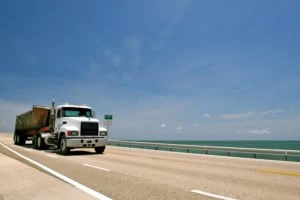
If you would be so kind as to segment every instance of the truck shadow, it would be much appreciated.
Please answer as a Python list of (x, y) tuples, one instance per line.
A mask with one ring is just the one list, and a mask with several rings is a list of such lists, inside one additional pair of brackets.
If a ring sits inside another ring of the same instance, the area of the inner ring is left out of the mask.
[(67, 155), (70, 156), (78, 156), (81, 155), (79, 156), (90, 155), (96, 155), (96, 152), (93, 152), (81, 150), (76, 150), (74, 151), (69, 151), (71, 152)]
[[(69, 154), (65, 156), (83, 156), (87, 155), (85, 156), (92, 155), (104, 155), (102, 154), (98, 154), (95, 152), (91, 151), (91, 149), (81, 150), (82, 149), (78, 149), (74, 150), (71, 150)], [(57, 154), (58, 155), (63, 155), (60, 152), (60, 150), (54, 147), (49, 147), (49, 149), (37, 150), (39, 151), (43, 151), (49, 153)], [(23, 145), (18, 145), (21, 146), (27, 149), (31, 149), (35, 150), (32, 144), (33, 143), (27, 143)]]
[(17, 146), (21, 146), (28, 149), (33, 149), (33, 148), (32, 144), (26, 144), (22, 145), (19, 145)]
[[(86, 150), (87, 151), (83, 150), (73, 150), (73, 151), (71, 150), (69, 154), (65, 155), (66, 156), (81, 156), (96, 155), (100, 155), (95, 152), (93, 152)], [(61, 156), (63, 155), (61, 154), (59, 149), (50, 149), (46, 150), (42, 150), (49, 153), (53, 153)]]

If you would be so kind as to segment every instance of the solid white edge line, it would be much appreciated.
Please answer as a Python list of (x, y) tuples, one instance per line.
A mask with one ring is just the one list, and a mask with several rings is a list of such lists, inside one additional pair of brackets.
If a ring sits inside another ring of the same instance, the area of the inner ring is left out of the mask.
[(111, 198), (107, 197), (96, 191), (91, 189), (86, 186), (79, 183), (57, 172), (35, 161), (19, 153), (8, 147), (0, 142), (1, 145), (10, 151), (14, 153), (20, 157), (37, 166), (48, 172), (53, 175), (62, 180), (74, 186), (88, 194), (98, 199), (103, 200), (111, 200)]
[(93, 168), (94, 168), (105, 171), (112, 171), (109, 169), (103, 168), (91, 165), (87, 164), (83, 164), (81, 165), (87, 166)]
[(191, 190), (191, 192), (207, 196), (223, 200), (237, 200), (229, 197), (227, 197), (223, 196), (210, 193), (201, 191), (199, 190)]

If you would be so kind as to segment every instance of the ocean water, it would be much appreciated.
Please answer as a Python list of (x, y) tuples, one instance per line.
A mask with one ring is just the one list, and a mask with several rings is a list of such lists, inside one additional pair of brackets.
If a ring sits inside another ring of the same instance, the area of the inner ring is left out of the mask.
[[(162, 143), (175, 144), (194, 145), (205, 146), (209, 146), (232, 147), (249, 148), (268, 149), (300, 150), (300, 141), (291, 140), (281, 141), (224, 141), (198, 141), (192, 140), (194, 141), (174, 140), (151, 140), (144, 141), (146, 140), (140, 142), (144, 142)], [(285, 156), (279, 155), (265, 155), (257, 154), (255, 159), (259, 159), (282, 160), (286, 160)], [(241, 153), (230, 153), (230, 156), (236, 157), (240, 157), (253, 158), (253, 154)], [(228, 152), (223, 152), (209, 151), (208, 154), (213, 155), (228, 156)], [(300, 162), (300, 156), (288, 156), (287, 159), (289, 161), (293, 161)], [(205, 152), (200, 150), (191, 150), (190, 153), (205, 154)], [(185, 152), (187, 150), (181, 149), (173, 149), (173, 151), (181, 152)], [(161, 150), (169, 151), (169, 148), (158, 148)], [(145, 147), (148, 149), (154, 149), (151, 147)]]

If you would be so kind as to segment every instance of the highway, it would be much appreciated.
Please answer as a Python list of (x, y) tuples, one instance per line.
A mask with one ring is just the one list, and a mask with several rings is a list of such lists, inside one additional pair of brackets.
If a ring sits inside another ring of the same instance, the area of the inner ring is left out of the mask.
[[(237, 199), (271, 199), (300, 200), (300, 163), (293, 162), (261, 160), (180, 153), (126, 148), (108, 146), (104, 154), (95, 154), (93, 149), (84, 149), (74, 150), (70, 156), (62, 156), (55, 150), (48, 150), (40, 151), (31, 148), (30, 143), (20, 147), (12, 144), (12, 135), (0, 134), (0, 199), (39, 199), (43, 195), (49, 199), (67, 199), (72, 195), (73, 199), (102, 199), (99, 197), (90, 195), (89, 190), (79, 189), (61, 180), (46, 170), (23, 158), (25, 157), (34, 161), (102, 195), (104, 199), (145, 199), (149, 200), (164, 199), (222, 199), (226, 200)], [(40, 185), (32, 184), (41, 181)], [(38, 194), (31, 191), (39, 191)]]

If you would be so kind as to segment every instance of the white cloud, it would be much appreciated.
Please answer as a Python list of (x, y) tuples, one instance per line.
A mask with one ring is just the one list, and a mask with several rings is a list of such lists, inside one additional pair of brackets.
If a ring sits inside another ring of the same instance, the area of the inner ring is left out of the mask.
[(110, 48), (106, 48), (104, 51), (104, 55), (107, 61), (108, 60), (114, 67), (122, 65), (121, 66), (123, 67), (118, 67), (114, 72), (113, 74), (109, 75), (112, 79), (116, 79), (119, 80), (120, 78), (126, 81), (130, 81), (135, 78), (138, 72), (139, 72), (139, 68), (142, 61), (141, 51), (142, 45), (142, 41), (136, 38), (138, 37), (134, 36), (131, 36), (133, 37), (128, 37), (123, 40), (121, 44), (117, 48), (119, 53), (117, 54), (113, 52)]
[(280, 113), (284, 111), (283, 109), (276, 109), (274, 110), (268, 110), (259, 112), (259, 114), (264, 115), (275, 114)]
[(31, 55), (27, 57), (33, 62), (37, 62), (37, 61), (36, 57), (35, 57)]
[[(115, 68), (113, 73), (105, 74), (112, 80), (119, 80), (121, 79), (126, 81), (130, 81), (135, 78), (139, 70), (140, 65), (142, 61), (141, 51), (142, 47), (142, 41), (135, 36), (124, 38), (120, 45), (114, 48), (114, 52), (110, 47), (103, 50), (103, 54), (105, 58), (105, 60)], [(107, 66), (107, 63), (103, 62), (100, 62), (101, 66), (97, 62), (93, 61), (90, 65), (87, 73), (88, 77), (98, 77), (101, 69), (103, 68), (105, 71), (104, 65)]]
[(165, 128), (166, 126), (167, 125), (163, 123), (159, 126), (162, 128)]
[(180, 130), (183, 128), (180, 126), (179, 126), (175, 129)]
[(236, 130), (236, 134), (241, 134), (241, 131), (238, 130), (237, 132)]
[(220, 118), (227, 119), (239, 119), (246, 118), (252, 116), (256, 115), (255, 114), (254, 112), (245, 112), (247, 113), (232, 114), (224, 114), (220, 115)]
[(134, 65), (135, 66), (139, 66), (142, 60), (141, 52), (142, 42), (135, 37), (135, 36), (133, 37), (128, 37), (128, 38), (124, 40), (124, 44), (123, 44), (125, 51), (126, 54), (128, 54), (130, 63)]
[(271, 115), (279, 113), (285, 111), (282, 109), (276, 109), (274, 110), (268, 110), (264, 111), (256, 112), (251, 111), (243, 113), (228, 114), (224, 114), (220, 115), (220, 118), (227, 119), (241, 119), (253, 117), (257, 116), (266, 115)]
[(159, 17), (167, 24), (166, 30), (162, 31), (162, 36), (168, 37), (169, 36), (170, 36), (173, 30), (172, 30), (174, 26), (181, 22), (187, 9), (188, 0), (173, 0), (171, 1), (158, 1), (156, 10), (158, 10), (161, 12)]
[(115, 66), (119, 65), (121, 63), (122, 59), (119, 55), (113, 54), (111, 50), (109, 49), (105, 49), (104, 54), (107, 59)]
[(165, 47), (166, 47), (167, 43), (167, 41), (166, 40), (162, 40), (161, 38), (161, 40), (153, 42), (150, 44), (150, 48), (154, 50), (159, 50)]
[(210, 114), (204, 114), (203, 117), (210, 118), (211, 117)]
[(198, 127), (200, 125), (198, 124), (193, 124), (193, 127)]
[(172, 31), (172, 26), (170, 26), (166, 28), (161, 34), (161, 36), (165, 37), (169, 37), (171, 35)]
[(99, 69), (100, 69), (99, 65), (95, 62), (91, 62), (89, 65), (87, 72), (87, 74), (89, 77), (98, 76), (98, 75), (100, 71)]
[(265, 135), (272, 134), (270, 133), (272, 132), (267, 129), (263, 129), (259, 130), (255, 129), (256, 130), (250, 130), (249, 133), (255, 135)]
[(95, 61), (91, 61), (88, 65), (87, 69), (85, 73), (85, 76), (89, 79), (94, 79), (99, 80), (99, 75), (101, 75), (102, 66), (104, 65), (101, 65)]
[(179, 0), (165, 1), (158, 0), (156, 3), (155, 11), (158, 12), (158, 20), (164, 24), (164, 27), (160, 33), (160, 40), (157, 41), (152, 43), (150, 47), (155, 50), (159, 50), (163, 48), (167, 45), (168, 38), (172, 35), (174, 28), (181, 22), (183, 18), (185, 13), (186, 13), (188, 1), (186, 0)]
[(122, 79), (126, 81), (130, 81), (132, 78), (133, 74), (131, 73), (123, 73), (122, 75)]

